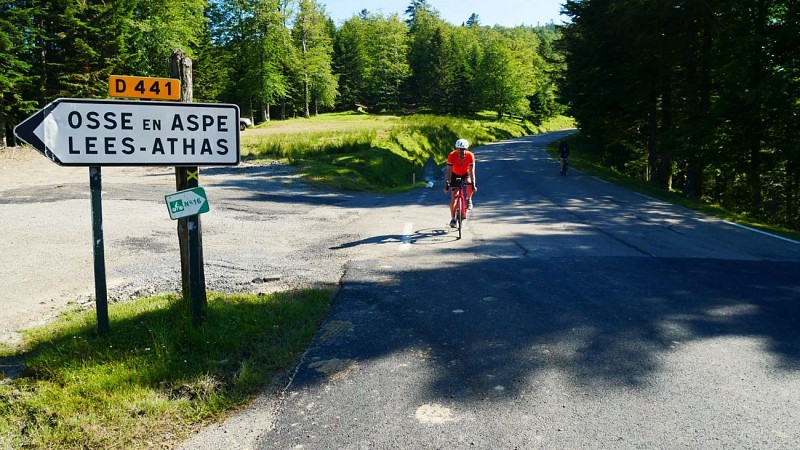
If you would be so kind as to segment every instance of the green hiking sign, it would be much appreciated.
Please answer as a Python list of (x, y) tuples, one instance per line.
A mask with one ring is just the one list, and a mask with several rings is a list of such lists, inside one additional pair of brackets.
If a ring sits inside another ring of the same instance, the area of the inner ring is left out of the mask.
[(165, 196), (165, 199), (171, 219), (179, 219), (194, 215), (205, 213), (209, 211), (209, 206), (205, 192), (202, 187), (197, 187), (170, 194)]

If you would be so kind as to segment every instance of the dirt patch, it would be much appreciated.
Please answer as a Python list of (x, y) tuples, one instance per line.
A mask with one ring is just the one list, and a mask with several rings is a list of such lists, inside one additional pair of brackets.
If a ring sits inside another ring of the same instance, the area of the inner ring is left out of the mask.
[(348, 321), (344, 321), (332, 320), (334, 321), (327, 322), (324, 326), (324, 331), (320, 339), (324, 342), (330, 341), (343, 334), (352, 333), (354, 329), (354, 325)]
[(310, 364), (309, 367), (325, 374), (330, 381), (339, 381), (344, 379), (359, 368), (358, 363), (352, 360), (330, 359), (331, 360), (318, 361)]
[(437, 403), (425, 404), (420, 406), (415, 413), (415, 419), (421, 423), (438, 425), (447, 423), (455, 420), (451, 409)]

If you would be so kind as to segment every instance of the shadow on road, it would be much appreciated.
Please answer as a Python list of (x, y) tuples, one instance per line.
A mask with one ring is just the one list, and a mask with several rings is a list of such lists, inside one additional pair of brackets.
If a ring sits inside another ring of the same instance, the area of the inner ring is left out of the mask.
[(374, 236), (354, 241), (344, 243), (328, 248), (331, 250), (337, 250), (365, 245), (390, 244), (398, 244), (403, 243), (419, 245), (433, 245), (449, 243), (453, 242), (457, 240), (457, 235), (451, 234), (448, 229), (442, 228), (430, 228), (428, 229), (418, 230), (408, 235), (386, 235)]
[[(454, 258), (447, 268), (425, 269), (377, 268), (375, 262), (360, 262), (349, 268), (329, 321), (352, 322), (352, 331), (315, 344), (307, 360), (354, 360), (364, 364), (410, 350), (426, 353), (437, 374), (422, 391), (431, 398), (451, 398), (469, 401), (514, 397), (537, 387), (529, 385), (539, 372), (559, 370), (576, 386), (628, 389), (646, 388), (660, 372), (665, 356), (687, 345), (715, 339), (742, 338), (758, 340), (774, 358), (779, 369), (793, 371), (800, 369), (800, 336), (796, 331), (800, 315), (798, 263), (679, 258), (603, 257), (540, 259), (522, 257), (484, 258)], [(306, 367), (295, 380), (295, 389), (324, 381), (325, 375)]]

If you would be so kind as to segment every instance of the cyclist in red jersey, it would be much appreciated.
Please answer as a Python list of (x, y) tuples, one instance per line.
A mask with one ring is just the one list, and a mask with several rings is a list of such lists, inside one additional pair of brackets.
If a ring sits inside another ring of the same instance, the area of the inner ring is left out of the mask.
[[(472, 199), (473, 193), (477, 191), (475, 173), (475, 158), (473, 153), (468, 150), (469, 146), (469, 142), (464, 139), (458, 139), (455, 144), (455, 149), (448, 155), (445, 178), (446, 184), (444, 191), (446, 195), (450, 186), (458, 186), (456, 178), (461, 178), (463, 182), (467, 184), (467, 209), (471, 210), (473, 206)], [(451, 217), (450, 226), (456, 227), (455, 212), (455, 193), (451, 191), (450, 208)]]

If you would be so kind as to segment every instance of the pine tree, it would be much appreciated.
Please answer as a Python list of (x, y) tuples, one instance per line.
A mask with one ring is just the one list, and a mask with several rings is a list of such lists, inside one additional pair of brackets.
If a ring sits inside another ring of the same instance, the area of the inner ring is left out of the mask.
[(300, 64), (299, 83), (301, 87), (304, 117), (310, 117), (310, 107), (312, 96), (315, 92), (329, 92), (331, 97), (335, 98), (337, 78), (331, 75), (332, 63), (332, 46), (331, 37), (326, 27), (326, 17), (323, 7), (315, 0), (300, 0), (298, 12), (292, 33), (299, 56)]
[(28, 10), (15, 1), (3, 0), (0, 3), (0, 148), (14, 144), (15, 140), (11, 131), (14, 125), (22, 119), (21, 114), (32, 111), (34, 107), (30, 102), (26, 102), (22, 95), (26, 81), (26, 76), (31, 66), (21, 57), (28, 52), (24, 37), (23, 30), (30, 29)]

